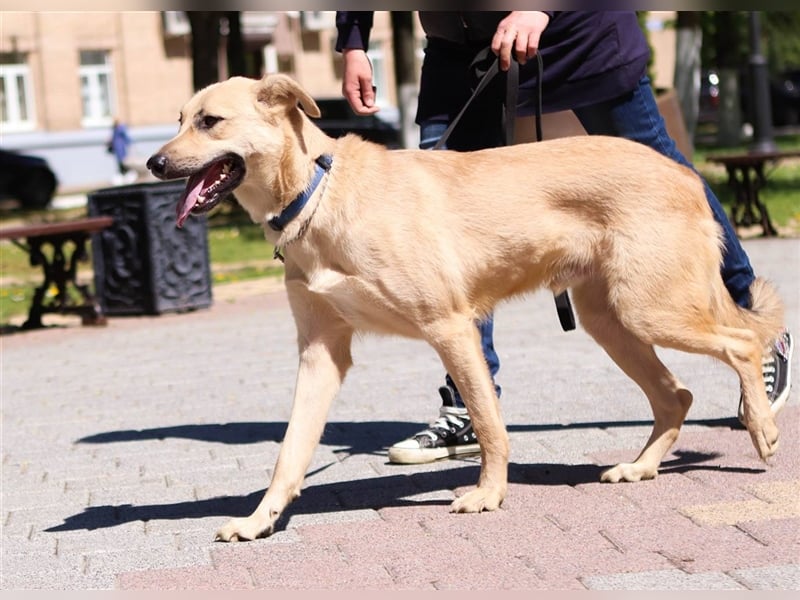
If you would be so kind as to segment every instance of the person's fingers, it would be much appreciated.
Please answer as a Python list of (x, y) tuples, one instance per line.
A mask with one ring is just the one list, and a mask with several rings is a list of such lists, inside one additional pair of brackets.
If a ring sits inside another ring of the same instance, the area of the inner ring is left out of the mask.
[(512, 52), (515, 58), (522, 64), (537, 54), (541, 35), (549, 22), (549, 17), (546, 13), (538, 11), (513, 11), (499, 23), (491, 43), (492, 50), (499, 57), (500, 69), (505, 70), (509, 69)]
[(360, 95), (363, 108), (367, 114), (378, 110), (375, 105), (376, 95), (376, 90), (372, 83), (372, 78), (360, 78)]
[(500, 35), (499, 50), (498, 54), (501, 70), (506, 71), (509, 69), (511, 60), (511, 54), (514, 47), (517, 34), (516, 29), (512, 27), (507, 29), (497, 31)]
[(371, 77), (351, 77), (343, 79), (342, 91), (343, 95), (355, 113), (361, 115), (367, 115), (378, 111), (378, 107), (375, 104), (375, 92), (372, 83)]
[(537, 54), (539, 41), (540, 36), (538, 32), (531, 32), (518, 35), (515, 42), (515, 56), (520, 64), (525, 64), (528, 58), (532, 58)]
[(342, 87), (342, 93), (343, 95), (354, 112), (358, 113), (362, 110), (363, 104), (361, 98), (360, 87), (357, 81), (355, 83), (344, 79)]

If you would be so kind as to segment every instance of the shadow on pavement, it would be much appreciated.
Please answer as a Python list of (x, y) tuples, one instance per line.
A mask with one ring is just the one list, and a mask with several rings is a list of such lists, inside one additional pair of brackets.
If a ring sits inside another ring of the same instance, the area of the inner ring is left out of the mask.
[[(227, 444), (246, 444), (282, 441), (287, 426), (287, 422), (235, 422), (220, 424), (190, 424), (138, 430), (122, 430), (99, 433), (78, 439), (77, 444), (99, 444), (161, 440), (168, 438)], [(326, 425), (321, 444), (332, 446), (346, 446), (349, 453), (373, 454), (400, 440), (417, 433), (425, 424), (396, 421), (367, 421), (363, 422), (330, 422)], [(647, 420), (631, 421), (583, 422), (584, 423), (508, 425), (507, 431), (517, 433), (585, 429), (608, 429), (652, 426), (652, 421)], [(686, 420), (684, 425), (699, 425), (714, 428), (743, 429), (736, 417), (718, 419)]]
[[(302, 496), (290, 505), (276, 525), (276, 531), (284, 530), (292, 515), (388, 508), (434, 505), (448, 506), (449, 500), (422, 500), (410, 498), (422, 494), (476, 485), (480, 465), (474, 460), (452, 461), (453, 468), (385, 476), (381, 476), (314, 485), (313, 476), (328, 466), (308, 474)], [(192, 519), (248, 515), (256, 508), (264, 493), (264, 489), (242, 496), (217, 497), (183, 502), (134, 506), (130, 504), (89, 507), (82, 512), (66, 518), (63, 523), (44, 530), (50, 532), (104, 529), (135, 521)], [(599, 484), (600, 473), (608, 466), (590, 464), (527, 464), (509, 463), (509, 483), (528, 485), (560, 485)], [(764, 469), (720, 467), (716, 460), (720, 455), (715, 453), (681, 452), (673, 452), (674, 458), (663, 462), (659, 472), (663, 475), (698, 470), (738, 473), (758, 473)]]
[[(471, 462), (468, 466), (456, 466), (452, 469), (377, 477), (307, 486), (300, 497), (287, 510), (277, 525), (276, 530), (283, 529), (287, 520), (293, 515), (406, 506), (449, 505), (449, 500), (410, 500), (405, 497), (474, 485), (478, 479), (479, 465)], [(47, 532), (102, 529), (133, 521), (169, 520), (250, 514), (260, 502), (265, 490), (260, 490), (244, 496), (218, 497), (196, 501), (135, 506), (131, 505), (103, 506), (90, 507), (78, 514), (66, 518), (63, 524), (49, 528)], [(601, 467), (594, 465), (522, 465), (511, 463), (509, 467), (509, 482), (514, 483), (531, 483), (531, 475), (552, 485), (594, 482), (598, 480)], [(463, 465), (463, 461), (453, 465)]]

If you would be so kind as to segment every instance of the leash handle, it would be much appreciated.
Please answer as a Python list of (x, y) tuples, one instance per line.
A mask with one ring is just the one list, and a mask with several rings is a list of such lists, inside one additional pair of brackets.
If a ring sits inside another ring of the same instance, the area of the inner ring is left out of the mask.
[[(518, 102), (519, 78), (519, 64), (514, 58), (506, 74), (506, 91), (505, 108), (503, 117), (505, 135), (504, 139), (505, 145), (512, 145), (514, 141), (516, 110)], [(495, 75), (500, 74), (499, 63), (499, 58), (496, 57), (487, 72), (482, 76), (473, 92), (459, 112), (454, 118), (432, 149), (437, 150), (442, 148), (474, 99), (483, 91)], [(536, 56), (538, 69), (537, 92), (537, 102), (535, 110), (535, 129), (537, 141), (542, 141), (542, 85), (543, 63), (541, 54), (537, 52)], [(486, 47), (478, 53), (472, 64), (479, 62), (491, 51), (491, 47)]]

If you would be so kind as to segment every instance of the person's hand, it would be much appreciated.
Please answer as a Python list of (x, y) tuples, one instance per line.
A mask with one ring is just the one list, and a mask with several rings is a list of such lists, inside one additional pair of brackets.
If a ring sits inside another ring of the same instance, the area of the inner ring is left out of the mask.
[(376, 112), (380, 109), (375, 105), (375, 92), (373, 85), (372, 67), (365, 51), (361, 49), (344, 49), (343, 54), (344, 70), (343, 74), (342, 93), (355, 113), (361, 115), (368, 115)]
[(540, 36), (549, 23), (549, 17), (546, 13), (539, 11), (513, 11), (498, 24), (497, 30), (492, 39), (491, 46), (492, 50), (499, 58), (501, 71), (509, 70), (512, 50), (519, 64), (525, 64), (526, 60), (535, 56), (539, 45)]

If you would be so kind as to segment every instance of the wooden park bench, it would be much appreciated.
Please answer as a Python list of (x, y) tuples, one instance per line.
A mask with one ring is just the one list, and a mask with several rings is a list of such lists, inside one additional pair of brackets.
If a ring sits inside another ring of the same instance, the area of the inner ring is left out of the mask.
[(735, 196), (731, 212), (731, 219), (735, 226), (750, 226), (758, 223), (763, 227), (763, 236), (778, 236), (777, 231), (770, 219), (766, 205), (759, 199), (759, 192), (767, 183), (766, 165), (788, 158), (800, 157), (800, 150), (782, 151), (756, 151), (738, 154), (710, 155), (706, 158), (709, 162), (721, 164), (726, 168), (729, 179), (728, 183), (734, 191)]
[[(56, 223), (36, 224), (0, 229), (0, 239), (7, 239), (28, 253), (31, 266), (43, 266), (44, 282), (35, 289), (28, 317), (22, 327), (28, 329), (43, 327), (41, 316), (46, 313), (76, 314), (80, 316), (83, 325), (103, 325), (107, 322), (98, 303), (90, 291), (88, 285), (81, 285), (76, 281), (77, 263), (88, 258), (86, 245), (91, 235), (112, 225), (113, 217), (101, 216)], [(56, 288), (56, 295), (48, 300), (46, 294), (53, 284)], [(42, 249), (46, 244), (53, 248), (49, 257)], [(72, 242), (72, 253), (67, 256), (66, 242)], [(80, 300), (76, 301), (69, 287), (76, 289)]]

